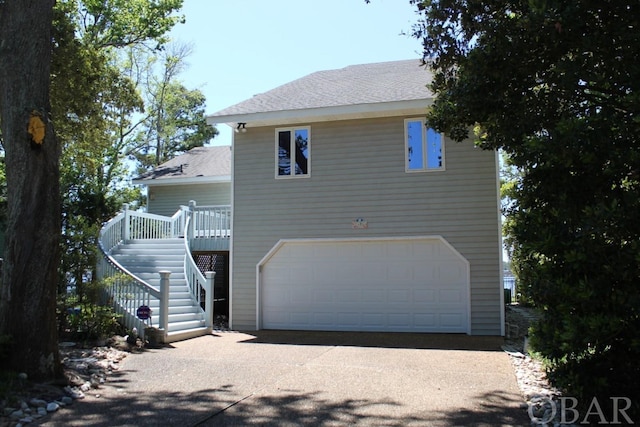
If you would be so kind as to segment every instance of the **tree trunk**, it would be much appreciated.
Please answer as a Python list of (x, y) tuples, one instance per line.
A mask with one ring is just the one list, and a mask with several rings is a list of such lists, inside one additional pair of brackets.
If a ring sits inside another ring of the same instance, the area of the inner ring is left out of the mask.
[[(55, 0), (22, 0), (18, 1), (0, 1), (0, 120), (5, 150), (8, 215), (2, 287), (0, 293), (0, 334), (12, 337), (7, 369), (28, 373), (31, 379), (56, 379), (61, 377), (62, 371), (59, 358), (55, 307), (60, 254), (61, 210), (59, 183), (59, 148), (50, 119), (50, 71), (52, 44), (52, 14)], [(38, 128), (44, 126), (44, 139), (38, 137)]]

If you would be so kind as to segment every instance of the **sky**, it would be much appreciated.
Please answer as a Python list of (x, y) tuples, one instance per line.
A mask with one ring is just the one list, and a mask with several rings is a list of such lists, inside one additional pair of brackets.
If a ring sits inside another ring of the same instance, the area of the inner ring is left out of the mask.
[[(368, 4), (363, 0), (185, 0), (180, 14), (185, 16), (186, 24), (179, 24), (170, 32), (173, 40), (191, 45), (192, 53), (186, 59), (187, 67), (179, 77), (188, 89), (200, 89), (206, 97), (206, 114), (211, 114), (263, 92), (317, 71), (341, 68), (349, 65), (421, 58), (420, 41), (409, 36), (412, 24), (419, 18), (409, 0), (373, 0)], [(231, 145), (232, 130), (225, 124), (217, 126), (221, 134), (212, 141), (213, 145)]]

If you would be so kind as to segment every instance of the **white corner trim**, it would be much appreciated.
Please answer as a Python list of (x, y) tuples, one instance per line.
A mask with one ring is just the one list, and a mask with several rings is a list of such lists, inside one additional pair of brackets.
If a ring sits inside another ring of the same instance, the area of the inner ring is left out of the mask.
[(501, 336), (505, 336), (506, 321), (505, 317), (504, 282), (504, 267), (503, 269), (504, 262), (503, 257), (504, 245), (502, 229), (501, 193), (500, 182), (500, 164), (499, 151), (495, 149), (496, 180), (496, 187), (498, 234), (499, 250), (499, 289)]

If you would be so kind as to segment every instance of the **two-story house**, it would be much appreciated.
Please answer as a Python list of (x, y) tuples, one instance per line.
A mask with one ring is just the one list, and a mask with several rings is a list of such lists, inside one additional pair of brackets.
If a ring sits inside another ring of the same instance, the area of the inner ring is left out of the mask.
[(424, 114), (434, 98), (426, 86), (432, 75), (417, 59), (352, 66), (311, 74), (207, 116), (210, 124), (227, 124), (235, 128), (232, 147), (232, 206), (230, 302), (231, 327), (238, 329), (294, 329), (301, 330), (435, 332), (504, 335), (501, 245), (497, 153), (476, 148), (471, 141), (457, 143), (425, 126)]

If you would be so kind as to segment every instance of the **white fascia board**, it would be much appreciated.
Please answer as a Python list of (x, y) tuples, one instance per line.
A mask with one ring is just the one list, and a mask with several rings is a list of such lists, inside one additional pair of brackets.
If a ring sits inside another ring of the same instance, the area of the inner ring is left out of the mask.
[(433, 100), (429, 98), (404, 101), (347, 105), (295, 110), (282, 110), (242, 114), (220, 115), (211, 115), (206, 118), (208, 124), (213, 125), (224, 123), (233, 127), (238, 123), (247, 123), (247, 127), (252, 127), (289, 124), (305, 122), (315, 122), (385, 117), (404, 115), (425, 114), (427, 110), (432, 104)]
[(151, 179), (145, 180), (133, 180), (132, 184), (136, 185), (157, 186), (180, 185), (205, 184), (214, 183), (231, 183), (231, 178), (230, 174), (225, 176), (203, 177), (197, 177), (183, 178), (179, 177), (173, 178)]

